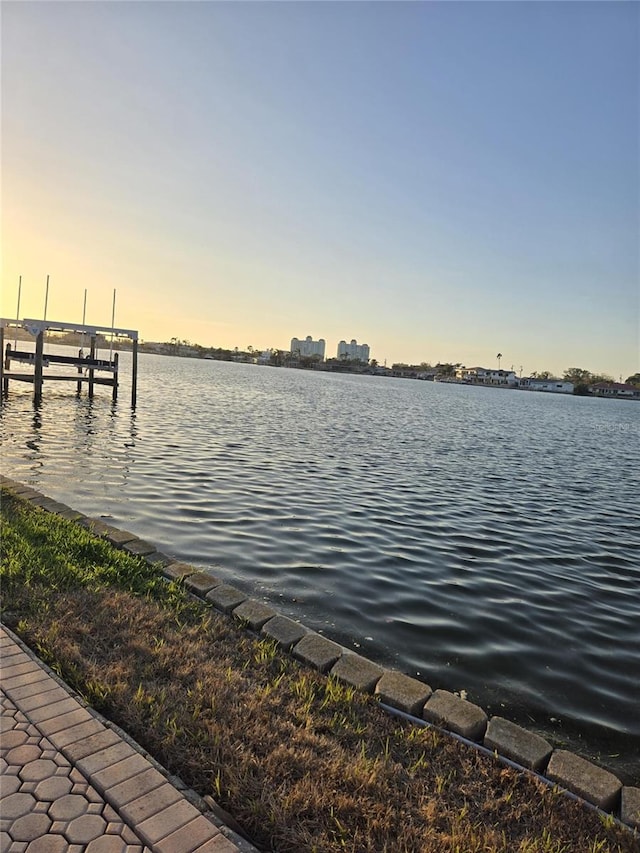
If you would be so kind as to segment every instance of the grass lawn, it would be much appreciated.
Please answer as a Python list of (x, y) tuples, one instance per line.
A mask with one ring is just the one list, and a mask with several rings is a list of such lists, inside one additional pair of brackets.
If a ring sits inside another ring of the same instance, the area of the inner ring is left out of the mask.
[(0, 547), (3, 621), (96, 709), (123, 728), (169, 770), (202, 795), (212, 795), (260, 849), (288, 853), (343, 851), (381, 853), (636, 853), (639, 846), (631, 833), (525, 774), (518, 773), (431, 728), (418, 728), (387, 715), (375, 700), (299, 664), (270, 643), (256, 638), (226, 617), (186, 595), (179, 584), (166, 582), (155, 568), (108, 545), (79, 526), (34, 507), (4, 491)]

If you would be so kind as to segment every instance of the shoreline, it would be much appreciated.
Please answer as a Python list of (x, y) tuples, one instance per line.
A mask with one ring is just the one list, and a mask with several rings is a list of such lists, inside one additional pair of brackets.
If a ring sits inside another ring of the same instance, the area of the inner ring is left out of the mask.
[(328, 673), (357, 690), (376, 695), (381, 703), (423, 725), (433, 725), (458, 737), (480, 749), (495, 753), (524, 772), (532, 772), (544, 778), (549, 784), (561, 786), (591, 805), (615, 815), (627, 826), (640, 828), (640, 787), (625, 785), (613, 774), (567, 750), (556, 749), (545, 739), (498, 716), (489, 717), (480, 707), (448, 691), (436, 689), (401, 673), (381, 667), (284, 616), (262, 602), (251, 599), (240, 590), (205, 572), (157, 552), (154, 546), (132, 534), (85, 515), (45, 496), (36, 490), (3, 476), (1, 482), (2, 487), (22, 500), (81, 525), (118, 548), (134, 556), (143, 557), (149, 564), (160, 564), (163, 575), (170, 580), (180, 580), (188, 591), (220, 611), (242, 622), (254, 632), (273, 641), (284, 651), (322, 673)]

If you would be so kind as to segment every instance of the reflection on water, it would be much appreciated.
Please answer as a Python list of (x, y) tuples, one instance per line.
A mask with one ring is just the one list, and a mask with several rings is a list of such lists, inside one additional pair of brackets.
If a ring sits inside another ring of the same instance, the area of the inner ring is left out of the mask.
[[(367, 377), (342, 376), (154, 356), (141, 356), (136, 412), (97, 389), (94, 401), (46, 385), (42, 405), (34, 412), (28, 393), (11, 393), (2, 412), (3, 466), (8, 473), (91, 515), (105, 514), (179, 558), (215, 569), (289, 614), (380, 661), (418, 675), (433, 686), (465, 691), (479, 704), (573, 744), (594, 743), (605, 751), (603, 761), (640, 779), (640, 569), (637, 555), (640, 542), (640, 408), (638, 404)], [(130, 358), (123, 353), (124, 383)]]
[(38, 459), (40, 448), (42, 421), (41, 410), (40, 412), (41, 404), (39, 401), (38, 403), (34, 403), (34, 414), (32, 420), (32, 437), (26, 441), (26, 447), (33, 452), (30, 458), (32, 462), (36, 462)]

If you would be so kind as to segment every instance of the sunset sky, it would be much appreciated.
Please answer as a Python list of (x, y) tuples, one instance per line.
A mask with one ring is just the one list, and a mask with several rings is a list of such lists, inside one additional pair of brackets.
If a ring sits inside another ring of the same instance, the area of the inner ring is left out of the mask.
[(187, 339), (205, 345), (287, 349), (292, 337), (325, 337), (330, 356), (341, 339), (365, 341), (378, 361), (456, 361), (493, 367), (500, 351), (504, 368), (559, 372), (572, 365), (625, 377), (640, 369), (639, 4), (628, 2), (534, 2), (58, 3), (2, 2), (2, 314), (15, 318), (19, 274), (22, 279), (21, 317), (42, 317), (46, 276), (50, 275), (48, 318), (81, 322), (84, 288), (88, 289), (87, 321), (109, 325), (113, 288), (118, 294), (116, 326), (139, 329), (143, 340)]

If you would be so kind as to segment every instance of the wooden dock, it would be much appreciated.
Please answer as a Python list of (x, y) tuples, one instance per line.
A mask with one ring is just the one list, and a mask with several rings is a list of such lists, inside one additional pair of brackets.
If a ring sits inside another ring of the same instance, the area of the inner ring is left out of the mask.
[[(0, 353), (5, 354), (0, 359), (0, 385), (3, 397), (8, 395), (10, 381), (31, 383), (34, 387), (33, 402), (40, 403), (44, 381), (75, 382), (77, 395), (81, 393), (83, 386), (87, 386), (88, 396), (93, 397), (95, 385), (103, 385), (112, 388), (112, 399), (116, 401), (119, 387), (118, 352), (114, 353), (109, 359), (99, 358), (97, 354), (97, 338), (99, 334), (132, 340), (132, 371), (131, 406), (135, 408), (137, 399), (137, 376), (138, 332), (133, 330), (44, 320), (27, 319), (20, 321), (0, 318)], [(73, 332), (81, 334), (89, 340), (89, 352), (86, 356), (81, 348), (76, 357), (44, 353), (44, 338), (47, 331), (62, 332)], [(20, 349), (4, 343), (5, 331), (11, 328), (22, 328), (35, 338), (35, 350)], [(12, 369), (12, 362), (33, 367), (33, 372)], [(50, 371), (51, 367), (71, 368), (71, 373)]]

